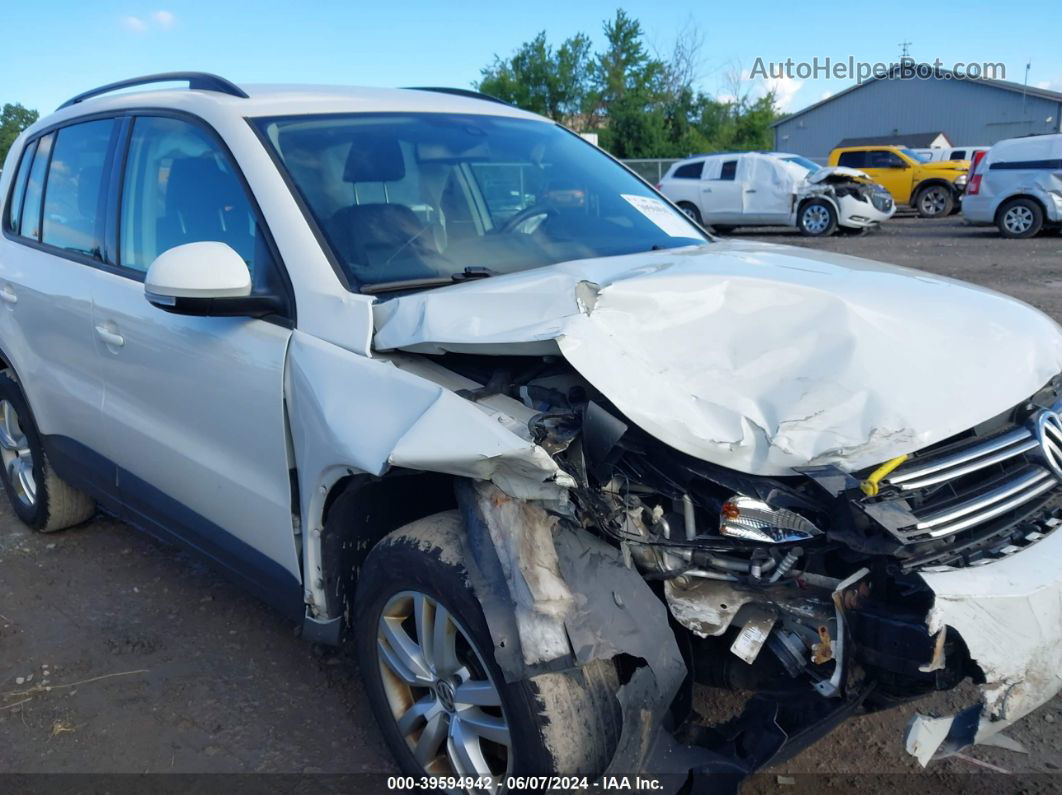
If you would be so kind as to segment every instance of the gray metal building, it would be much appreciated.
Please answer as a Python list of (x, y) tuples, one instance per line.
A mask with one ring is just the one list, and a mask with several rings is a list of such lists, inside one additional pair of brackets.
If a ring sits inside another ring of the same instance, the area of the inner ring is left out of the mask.
[(929, 130), (942, 131), (955, 146), (990, 145), (1002, 139), (1032, 134), (1062, 132), (1062, 93), (997, 80), (948, 78), (946, 73), (926, 79), (903, 79), (894, 76), (875, 79), (856, 85), (792, 114), (773, 124), (776, 150), (822, 160), (842, 139), (872, 136), (896, 136)]

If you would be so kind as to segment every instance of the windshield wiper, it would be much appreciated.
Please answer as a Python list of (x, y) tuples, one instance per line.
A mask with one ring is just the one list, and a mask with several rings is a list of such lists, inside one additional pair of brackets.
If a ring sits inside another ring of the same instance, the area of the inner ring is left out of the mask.
[(462, 271), (448, 276), (432, 277), (422, 277), (363, 285), (360, 289), (361, 294), (374, 294), (412, 289), (436, 287), (477, 279), (487, 278), (495, 275), (494, 271), (482, 266), (468, 266)]

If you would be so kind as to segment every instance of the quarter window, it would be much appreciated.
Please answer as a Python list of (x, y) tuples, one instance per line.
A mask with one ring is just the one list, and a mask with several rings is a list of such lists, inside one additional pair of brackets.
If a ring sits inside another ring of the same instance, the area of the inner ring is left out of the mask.
[(57, 132), (49, 169), (44, 201), (42, 242), (60, 248), (100, 259), (105, 218), (101, 199), (104, 168), (115, 122), (110, 119), (81, 123), (62, 128)]
[(156, 257), (171, 248), (187, 243), (209, 241), (226, 243), (248, 263), (255, 285), (260, 287), (262, 264), (269, 256), (254, 213), (227, 155), (207, 132), (196, 125), (180, 119), (157, 117), (138, 117), (134, 123), (125, 171), (120, 228), (121, 266), (144, 273)]
[(704, 161), (697, 161), (697, 162), (686, 164), (678, 167), (672, 175), (672, 178), (683, 179), (700, 179), (703, 168)]
[(41, 138), (38, 143), (32, 166), (30, 170), (23, 200), (19, 225), (19, 232), (22, 236), (40, 240), (40, 231), (41, 203), (43, 195), (46, 171), (54, 139), (54, 133)]
[(9, 203), (6, 208), (5, 221), (7, 228), (15, 234), (19, 233), (22, 202), (33, 158), (38, 142), (34, 140), (27, 145), (24, 149), (17, 169), (12, 192)]

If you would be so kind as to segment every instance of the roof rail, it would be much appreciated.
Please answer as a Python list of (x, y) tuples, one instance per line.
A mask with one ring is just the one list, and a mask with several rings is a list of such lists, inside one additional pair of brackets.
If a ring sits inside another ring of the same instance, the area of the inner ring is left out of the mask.
[(448, 94), (487, 101), (512, 106), (511, 103), (488, 94), (469, 89), (449, 87), (410, 86), (405, 89), (410, 90), (424, 91)]
[(81, 93), (63, 103), (57, 110), (65, 108), (91, 98), (120, 89), (163, 82), (187, 82), (189, 90), (202, 90), (218, 92), (242, 98), (249, 98), (248, 94), (233, 83), (221, 77), (209, 73), (191, 72), (168, 72), (133, 78), (112, 83)]

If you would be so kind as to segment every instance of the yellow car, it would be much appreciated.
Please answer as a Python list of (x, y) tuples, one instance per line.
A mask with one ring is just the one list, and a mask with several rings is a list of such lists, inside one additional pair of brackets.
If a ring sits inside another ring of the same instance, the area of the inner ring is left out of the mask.
[(921, 217), (933, 218), (946, 216), (959, 209), (959, 198), (965, 189), (968, 177), (969, 160), (927, 162), (918, 154), (907, 148), (896, 146), (851, 146), (832, 149), (827, 165), (851, 167), (865, 172), (889, 191), (898, 205), (908, 205), (916, 209)]

